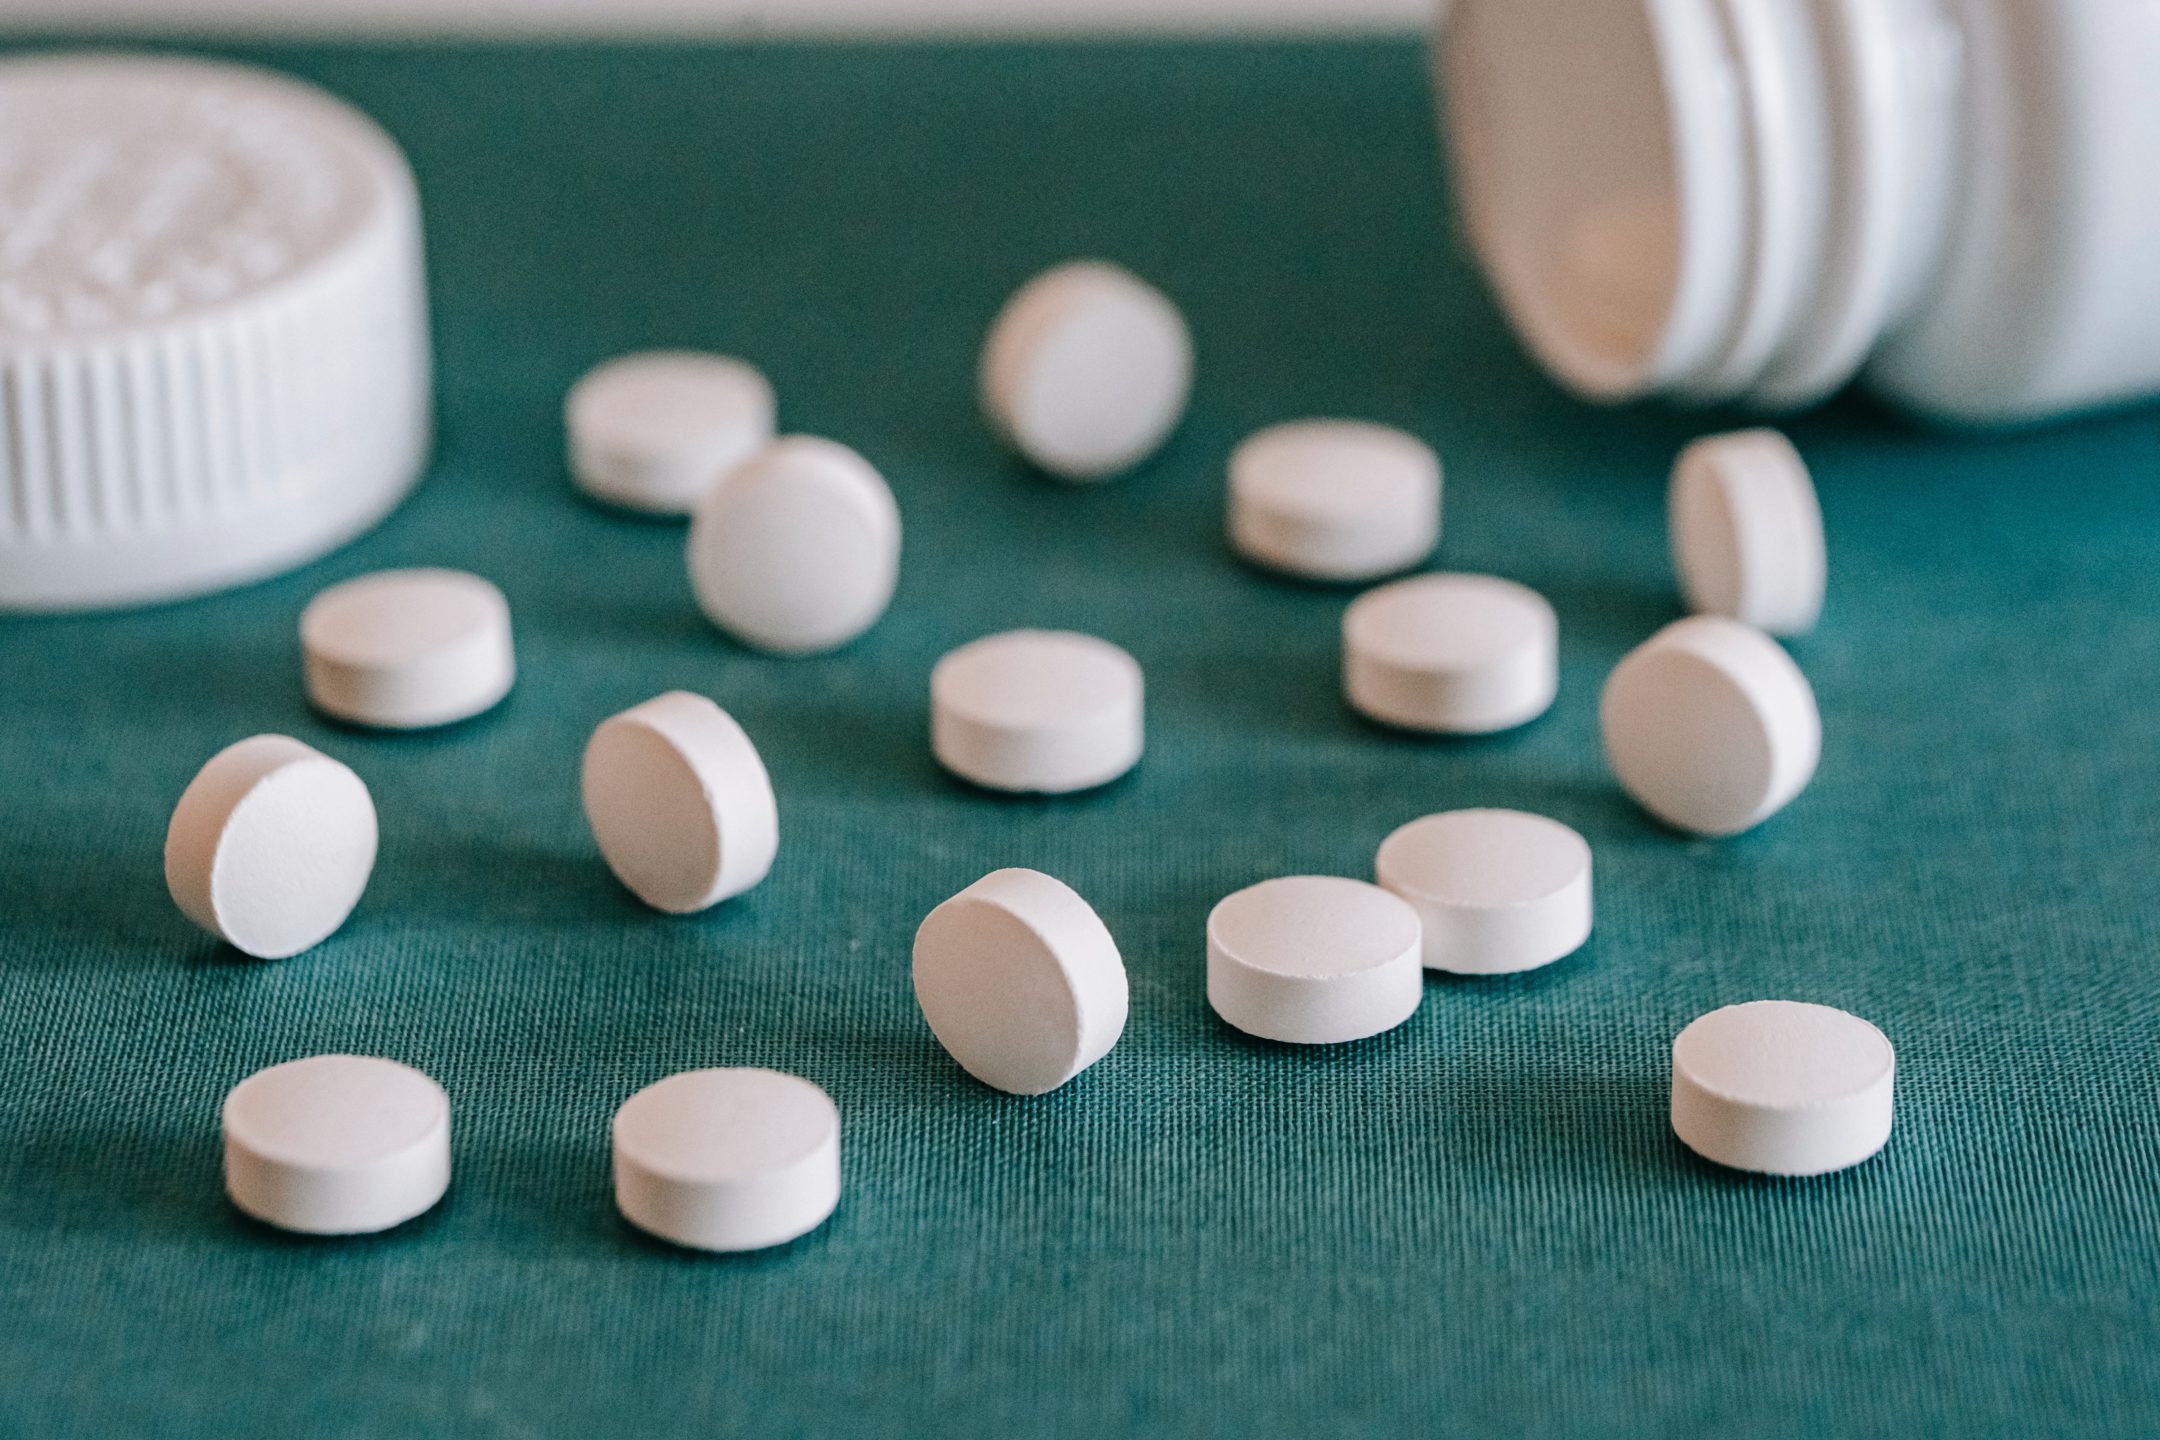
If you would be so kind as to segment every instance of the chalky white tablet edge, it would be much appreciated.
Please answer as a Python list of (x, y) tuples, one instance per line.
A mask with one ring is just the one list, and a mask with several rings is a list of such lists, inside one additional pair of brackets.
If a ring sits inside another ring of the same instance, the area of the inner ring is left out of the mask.
[(1442, 734), (1485, 734), (1515, 728), (1542, 716), (1557, 694), (1558, 621), (1549, 602), (1528, 587), (1497, 577), (1469, 574), (1430, 574), (1397, 581), (1367, 592), (1349, 605), (1343, 618), (1344, 684), (1348, 703), (1369, 718), (1399, 728)]
[(1518, 972), (1546, 965), (1574, 952), (1586, 942), (1592, 930), (1592, 865), (1590, 847), (1574, 829), (1545, 817), (1510, 810), (1472, 809), (1428, 815), (1396, 829), (1379, 846), (1375, 864), (1377, 883), (1411, 903), (1421, 916), (1425, 968), (1463, 974), (1486, 975)]
[(912, 973), (918, 1003), (936, 1039), (971, 1076), (993, 1088), (1020, 1095), (1039, 1095), (1061, 1087), (1109, 1052), (1122, 1034), (1130, 1003), (1127, 974), (1115, 942), (1095, 911), (1069, 886), (1036, 870), (1013, 868), (992, 872), (937, 906), (921, 924), (914, 939)]
[(1360, 420), (1304, 420), (1275, 425), (1252, 434), (1233, 451), (1228, 466), (1228, 533), (1234, 549), (1258, 565), (1301, 577), (1329, 581), (1369, 580), (1412, 568), (1423, 562), (1439, 541), (1441, 525), (1441, 467), (1431, 447), (1401, 430)]
[(1003, 306), (986, 339), (979, 373), (984, 413), (1003, 440), (1047, 473), (1071, 481), (1105, 480), (1135, 467), (1155, 452), (1179, 423), (1189, 399), (1193, 364), (1191, 338), (1181, 313), (1166, 296), (1122, 267), (1099, 261), (1074, 261), (1054, 267), (1030, 280)]
[(173, 899), (188, 919), (245, 953), (263, 959), (282, 959), (317, 945), (343, 925), (366, 887), (377, 852), (377, 816), (366, 786), (350, 768), (289, 737), (262, 734), (231, 745), (208, 761), (185, 789), (170, 819), (164, 849), (164, 876)]
[(1330, 1044), (1365, 1038), (1394, 1028), (1414, 1014), (1423, 994), (1422, 941), (1418, 913), (1408, 902), (1372, 884), (1340, 877), (1294, 876), (1265, 881), (1230, 895), (1216, 905), (1207, 920), (1207, 992), (1210, 1005), (1223, 1020), (1247, 1034), (1287, 1043)]
[(1684, 1144), (1705, 1158), (1736, 1169), (1792, 1177), (1820, 1175), (1854, 1166), (1884, 1148), (1893, 1127), (1894, 1050), (1880, 1030), (1860, 1017), (1826, 1006), (1786, 1001), (1760, 1001), (1720, 1008), (1693, 1021), (1675, 1038), (1672, 1054), (1671, 1125)]
[(1076, 632), (1017, 630), (984, 637), (950, 651), (932, 668), (932, 752), (947, 770), (979, 786), (1016, 793), (1061, 794), (1094, 788), (1122, 776), (1138, 762), (1144, 750), (1144, 680), (1138, 663), (1118, 645)]
[(583, 491), (608, 503), (660, 515), (689, 515), (717, 481), (774, 439), (776, 401), (771, 383), (753, 366), (732, 357), (687, 351), (640, 351), (611, 359), (583, 375), (565, 399), (565, 423), (572, 474)]
[(821, 1088), (799, 1077), (765, 1069), (725, 1068), (681, 1072), (639, 1090), (618, 1109), (611, 1126), (614, 1188), (618, 1210), (634, 1226), (677, 1245), (714, 1252), (742, 1252), (784, 1244), (818, 1227), (834, 1212), (840, 1196), (839, 1112)]
[(1624, 657), (1604, 685), (1600, 706), (1601, 729), (1609, 764), (1623, 788), (1652, 815), (1679, 829), (1710, 836), (1735, 835), (1769, 818), (1799, 794), (1815, 772), (1820, 753), (1821, 723), (1813, 693), (1801, 671), (1782, 647), (1757, 630), (1722, 616), (1694, 616), (1669, 625)]
[(420, 568), (375, 572), (323, 589), (304, 608), (299, 625), (308, 698), (319, 711), (350, 723), (381, 729), (424, 729), (453, 723), (485, 712), (506, 697), (516, 678), (509, 606), (500, 589), (482, 578), (456, 570)]
[(897, 583), (901, 538), (900, 513), (885, 479), (864, 458), (844, 445), (815, 436), (790, 436), (777, 440), (731, 471), (698, 503), (685, 555), (698, 604), (716, 626), (748, 645), (781, 655), (805, 655), (839, 648), (868, 630), (885, 612)]
[(769, 777), (751, 740), (734, 719), (708, 698), (680, 691), (665, 693), (606, 720), (593, 733), (584, 752), (580, 784), (586, 816), (609, 868), (644, 903), (668, 913), (691, 914), (747, 891), (767, 876), (778, 849), (777, 805)]
[(380, 1232), (426, 1212), (444, 1196), (450, 1179), (449, 1098), (434, 1080), (413, 1068), (382, 1058), (337, 1054), (300, 1059), (260, 1070), (231, 1090), (221, 1110), (226, 1190), (235, 1207), (258, 1220), (287, 1231), (317, 1235), (348, 1235)]
[(1769, 428), (1703, 438), (1683, 450), (1673, 472), (1668, 501), (1670, 541), (1675, 568), (1691, 610), (1733, 617), (1776, 635), (1796, 635), (1813, 628), (1820, 614), (1826, 585), (1826, 556), (1822, 512), (1806, 464), (1786, 436)]

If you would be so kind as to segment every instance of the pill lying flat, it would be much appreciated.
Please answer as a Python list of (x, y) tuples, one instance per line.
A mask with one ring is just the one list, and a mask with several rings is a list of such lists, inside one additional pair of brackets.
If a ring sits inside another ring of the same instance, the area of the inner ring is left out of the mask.
[(374, 573), (324, 589), (304, 609), (300, 623), (306, 690), (311, 703), (323, 713), (354, 724), (385, 729), (421, 729), (453, 723), (489, 710), (507, 694), (516, 678), (509, 608), (500, 590), (477, 576), (445, 569), (407, 569)]
[(1760, 429), (1703, 438), (1683, 450), (1675, 467), (1669, 492), (1669, 532), (1674, 565), (1691, 610), (1736, 618), (1772, 634), (1791, 635), (1811, 630), (1820, 615), (1826, 584), (1826, 553), (1821, 509), (1807, 466), (1788, 439), (1776, 430)]
[(1211, 1006), (1222, 1019), (1240, 1030), (1266, 1039), (1303, 1044), (1339, 1043), (1382, 1033), (1409, 1019), (1423, 995), (1421, 925), (1416, 911), (1404, 900), (1376, 886), (1340, 877), (1298, 876), (1270, 880), (1232, 894), (1217, 904), (1207, 921), (1207, 991)]
[(391, 1060), (332, 1053), (288, 1062), (255, 1073), (230, 1091), (222, 1110), (225, 1185), (234, 1206), (256, 1219), (285, 1230), (314, 1235), (364, 1234), (388, 1229), (431, 1209), (444, 1195), (450, 1179), (449, 1100), (439, 1084), (421, 1072)]
[(679, 1073), (640, 1090), (619, 1108), (612, 1125), (614, 1190), (619, 1211), (632, 1225), (680, 1246), (718, 1252), (751, 1251), (784, 1243), (819, 1227), (835, 1210), (840, 1194), (839, 1115), (823, 1089), (796, 1076), (756, 1068), (718, 1068)]
[(1511, 581), (1483, 575), (1435, 573), (1395, 582), (1362, 595), (1348, 607), (1343, 621), (1345, 690), (1350, 705), (1373, 720), (1405, 729), (1450, 734), (1481, 734), (1515, 728), (1545, 713), (1557, 691), (1557, 620), (1551, 606), (1537, 593)]
[(1184, 319), (1167, 297), (1121, 267), (1097, 261), (1076, 261), (1053, 268), (1029, 282), (1009, 300), (993, 324), (984, 347), (980, 379), (985, 416), (1005, 441), (1042, 470), (1069, 481), (1106, 479), (1140, 464), (1159, 448), (1185, 412), (1191, 384), (1193, 348)]
[(342, 926), (366, 887), (377, 851), (377, 818), (368, 789), (350, 768), (287, 736), (263, 735), (238, 742), (215, 755), (186, 787), (170, 819), (163, 863), (169, 892), (183, 913), (204, 929), (258, 959), (284, 958), (315, 946)]
[(1676, 828), (1714, 836), (1734, 834), (1756, 825), (1789, 803), (1812, 778), (1820, 752), (1821, 724), (1812, 689), (1784, 649), (1757, 630), (1724, 617), (1697, 616), (1670, 624), (1624, 658), (1605, 683), (1599, 713), (1608, 762), (1623, 788), (1648, 811)]
[(887, 483), (865, 459), (843, 445), (816, 437), (792, 436), (776, 441), (727, 474), (703, 499), (695, 512), (687, 552), (690, 576), (700, 606), (715, 625), (746, 644), (779, 654), (808, 654), (838, 648), (868, 630), (885, 611), (897, 582), (901, 537), (900, 515)]
[(769, 778), (752, 741), (730, 716), (707, 697), (671, 691), (612, 717), (597, 727), (584, 752), (581, 783), (585, 813), (608, 866), (622, 883), (649, 906), (674, 914), (695, 913), (750, 889), (768, 874), (778, 848), (777, 806)]
[(1704, 1158), (1738, 1169), (1783, 1176), (1819, 1175), (1856, 1165), (1884, 1147), (1892, 1130), (1895, 1063), (1892, 1047), (1881, 1031), (1864, 1019), (1830, 1007), (1789, 1001), (1760, 1001), (1721, 1008), (1692, 1021), (1674, 1040), (1672, 1059), (1671, 1123), (1676, 1136)]
[(1140, 758), (1144, 743), (1142, 672), (1130, 655), (1112, 643), (1074, 632), (1018, 630), (985, 637), (947, 653), (932, 670), (932, 748), (940, 763), (957, 776), (986, 788), (1021, 793), (1067, 793), (1102, 785), (1126, 773)]
[(571, 472), (582, 489), (602, 501), (650, 513), (687, 516), (718, 480), (773, 439), (776, 407), (772, 386), (758, 370), (734, 358), (686, 351), (652, 351), (621, 356), (595, 368), (576, 383), (564, 403)]
[(918, 1002), (934, 1035), (965, 1071), (988, 1086), (1015, 1094), (1036, 1095), (1058, 1088), (1109, 1052), (1125, 1028), (1129, 982), (1113, 937), (1087, 902), (1060, 881), (1036, 871), (1018, 868), (995, 871), (939, 905), (923, 922), (913, 942), (913, 979)]
[(1510, 810), (1469, 809), (1426, 816), (1400, 827), (1384, 840), (1375, 859), (1379, 885), (1411, 903), (1422, 924), (1424, 966), (1464, 974), (1502, 974), (1540, 967), (1574, 952), (1587, 941), (1592, 927), (1591, 854), (1586, 841), (1570, 827), (1544, 817)]
[(1277, 425), (1255, 433), (1234, 450), (1229, 463), (1229, 535), (1234, 549), (1257, 564), (1304, 578), (1334, 581), (1371, 579), (1417, 566), (1431, 553), (1440, 536), (1442, 470), (1432, 449), (1414, 437), (1389, 427), (1357, 421), (1313, 420)]

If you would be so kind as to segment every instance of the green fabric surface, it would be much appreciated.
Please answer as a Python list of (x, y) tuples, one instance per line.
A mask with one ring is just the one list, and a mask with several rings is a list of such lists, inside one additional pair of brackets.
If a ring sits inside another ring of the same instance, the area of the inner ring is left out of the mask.
[[(1994, 440), (1925, 434), (1856, 399), (1794, 422), (1828, 514), (1833, 595), (1822, 628), (1793, 647), (1821, 696), (1826, 749), (1813, 787), (1754, 835), (1704, 844), (1658, 830), (1614, 790), (1597, 748), (1596, 690), (1621, 653), (1678, 612), (1663, 545), (1662, 484), (1677, 446), (1725, 417), (1582, 408), (1522, 359), (1451, 238), (1418, 48), (1397, 44), (240, 49), (350, 96), (409, 147), (428, 210), (441, 435), (430, 478), (378, 533), (288, 578), (156, 612), (0, 624), (0, 1435), (270, 1436), (2130, 1436), (2160, 1433), (2160, 424), (2145, 410)], [(787, 427), (844, 439), (888, 474), (907, 523), (902, 584), (884, 623), (840, 655), (772, 660), (730, 645), (693, 608), (676, 529), (581, 503), (563, 471), (559, 400), (592, 362), (654, 343), (740, 352), (769, 370)], [(1220, 540), (1223, 457), (1251, 427), (1304, 414), (1357, 414), (1430, 437), (1449, 467), (1443, 566), (1513, 575), (1551, 596), (1564, 627), (1560, 701), (1519, 735), (1437, 744), (1366, 727), (1338, 699), (1339, 591), (1274, 582), (1237, 565)], [(1203, 918), (1231, 890), (1286, 871), (1366, 875), (1381, 836), (1419, 813), (1481, 803), (1548, 812), (1595, 848), (1600, 922), (1585, 952), (1528, 977), (1429, 983), (1417, 1016), (1375, 1041), (1315, 1051), (1248, 1041), (1204, 1002)], [(1186, 306), (1201, 355), (1192, 415), (1157, 463), (1116, 485), (1062, 489), (1001, 456), (974, 409), (976, 347), (1002, 297), (1041, 265), (1079, 253), (1121, 259)], [(1059, 875), (1099, 907), (1130, 966), (1133, 1016), (1120, 1046), (1066, 1090), (1022, 1101), (974, 1085), (936, 1048), (912, 1002), (909, 941), (929, 907), (990, 869), (1014, 864)], [(160, 879), (162, 828), (193, 770), (225, 743), (263, 730), (291, 733), (354, 765), (377, 797), (382, 858), (354, 919), (314, 953), (267, 965), (218, 949), (177, 915)], [(708, 1259), (640, 1239), (610, 1205), (606, 1121), (635, 1088), (682, 1068), (743, 1062), (800, 1072), (842, 1110), (846, 1197), (828, 1226), (775, 1254)], [(455, 1182), (438, 1211), (374, 1240), (301, 1242), (240, 1219), (219, 1190), (217, 1105), (253, 1069), (328, 1049), (389, 1055), (428, 1070), (452, 1095)], [(1669, 1041), (1701, 1011), (1762, 996), (1824, 1001), (1872, 1018), (1899, 1048), (1897, 1132), (1879, 1158), (1827, 1180), (1765, 1182), (1693, 1161), (1666, 1129)], [(687, 921), (642, 911), (608, 877), (578, 810), (578, 752), (605, 715), (674, 686), (715, 696), (760, 744), (780, 796), (783, 844), (771, 879), (744, 898)], [(1025, 624), (1077, 627), (1129, 647), (1150, 680), (1149, 754), (1133, 777), (1086, 798), (1002, 802), (945, 780), (926, 750), (927, 669), (952, 644)], [(499, 712), (435, 735), (374, 737), (311, 716), (299, 691), (296, 615), (323, 584), (406, 563), (469, 567), (502, 585), (515, 610), (522, 678)]]

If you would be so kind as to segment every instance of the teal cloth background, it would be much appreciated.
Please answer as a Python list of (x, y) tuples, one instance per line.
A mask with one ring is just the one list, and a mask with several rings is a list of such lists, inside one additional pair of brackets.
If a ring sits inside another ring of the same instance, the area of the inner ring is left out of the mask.
[[(353, 98), (410, 147), (430, 221), (442, 433), (431, 477), (379, 532), (295, 576), (151, 613), (0, 624), (0, 1434), (113, 1436), (953, 1435), (2112, 1436), (2160, 1433), (2160, 425), (2149, 410), (1988, 441), (1927, 435), (1853, 399), (1795, 423), (1828, 512), (1834, 593), (1822, 628), (1794, 648), (1821, 695), (1827, 746), (1814, 786), (1756, 835), (1696, 844), (1650, 826), (1612, 788), (1595, 740), (1596, 689), (1623, 650), (1678, 613), (1662, 544), (1662, 484), (1677, 445), (1720, 417), (1580, 408), (1521, 359), (1450, 239), (1418, 49), (1363, 43), (1040, 47), (244, 48)], [(658, 342), (741, 352), (773, 375), (787, 426), (845, 439), (889, 474), (908, 525), (902, 586), (884, 623), (835, 657), (783, 662), (734, 648), (694, 611), (674, 529), (581, 504), (564, 474), (558, 404), (588, 364)], [(1366, 728), (1337, 699), (1339, 592), (1269, 581), (1236, 565), (1219, 540), (1223, 457), (1251, 426), (1312, 412), (1372, 416), (1430, 436), (1449, 465), (1445, 566), (1515, 575), (1549, 594), (1563, 618), (1564, 685), (1549, 717), (1505, 739), (1430, 744)], [(1598, 935), (1578, 957), (1517, 980), (1432, 982), (1414, 1020), (1378, 1040), (1316, 1052), (1249, 1041), (1215, 1021), (1203, 1000), (1202, 921), (1220, 895), (1277, 872), (1366, 873), (1377, 841), (1416, 814), (1475, 803), (1543, 810), (1582, 829), (1598, 857)], [(1002, 457), (975, 416), (974, 355), (996, 304), (1037, 266), (1083, 252), (1125, 260), (1187, 306), (1202, 357), (1191, 420), (1146, 472), (1097, 490), (1056, 488)], [(907, 980), (912, 929), (938, 899), (1007, 864), (1048, 869), (1096, 903), (1128, 958), (1133, 1018), (1119, 1048), (1063, 1092), (1019, 1101), (971, 1084), (926, 1034)], [(262, 730), (294, 733), (358, 768), (381, 809), (382, 859), (354, 920), (315, 953), (265, 965), (216, 949), (174, 912), (160, 881), (162, 827), (191, 772), (224, 743)], [(641, 1240), (610, 1208), (605, 1124), (633, 1089), (686, 1066), (777, 1065), (826, 1085), (844, 1114), (846, 1198), (830, 1225), (778, 1254), (704, 1259)], [(216, 1112), (225, 1090), (260, 1065), (336, 1048), (396, 1056), (438, 1076), (453, 1097), (456, 1182), (440, 1210), (382, 1239), (305, 1243), (242, 1221), (220, 1196)], [(1698, 1012), (1765, 995), (1831, 1002), (1879, 1022), (1901, 1058), (1896, 1136), (1863, 1168), (1814, 1183), (1754, 1181), (1692, 1161), (1665, 1127), (1668, 1042)], [(703, 918), (646, 914), (610, 882), (578, 812), (576, 759), (599, 718), (670, 686), (710, 693), (745, 722), (775, 775), (785, 843), (767, 884)], [(1075, 626), (1129, 646), (1148, 670), (1151, 750), (1131, 779), (1079, 800), (1003, 803), (946, 782), (926, 754), (926, 671), (951, 644), (1021, 623)], [(468, 566), (513, 602), (523, 675), (499, 712), (438, 735), (378, 738), (323, 724), (301, 702), (295, 617), (323, 584), (381, 566)]]

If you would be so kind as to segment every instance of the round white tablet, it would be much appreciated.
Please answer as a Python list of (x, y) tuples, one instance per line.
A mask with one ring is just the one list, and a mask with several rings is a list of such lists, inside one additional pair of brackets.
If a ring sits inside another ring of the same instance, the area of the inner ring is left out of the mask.
[(1550, 705), (1557, 691), (1557, 619), (1551, 606), (1538, 593), (1513, 582), (1485, 575), (1432, 574), (1399, 581), (1366, 593), (1348, 607), (1343, 621), (1345, 690), (1350, 704), (1371, 719), (1405, 729), (1448, 734), (1483, 734), (1514, 728), (1539, 717)]
[(379, 1058), (331, 1053), (279, 1064), (253, 1074), (230, 1091), (222, 1110), (225, 1186), (238, 1209), (271, 1226), (307, 1235), (344, 1235), (380, 1232), (422, 1214), (442, 1199), (450, 1179), (449, 1100), (437, 1082), (409, 1066)]
[(368, 882), (377, 851), (377, 817), (368, 790), (354, 771), (293, 738), (263, 734), (237, 743), (216, 754), (186, 787), (171, 817), (163, 854), (168, 889), (183, 913), (204, 929), (256, 958), (278, 959), (309, 949), (336, 931), (352, 911)]
[(1151, 456), (1174, 429), (1187, 407), (1193, 368), (1192, 346), (1185, 321), (1171, 300), (1122, 267), (1093, 260), (1058, 265), (1032, 280), (1010, 299), (988, 333), (979, 378), (986, 417), (1009, 445), (1050, 474), (1072, 481), (1101, 480), (1129, 470)]
[(1823, 515), (1806, 465), (1787, 437), (1773, 429), (1759, 429), (1705, 438), (1687, 447), (1678, 458), (1669, 490), (1669, 533), (1674, 564), (1690, 609), (1739, 619), (1775, 635), (1795, 635), (1811, 630), (1819, 616), (1827, 583)]
[(675, 914), (695, 913), (752, 888), (768, 874), (778, 847), (777, 805), (769, 777), (751, 740), (731, 716), (706, 697), (679, 691), (664, 694), (605, 720), (594, 732), (584, 752), (581, 788), (586, 815), (608, 866), (625, 886), (652, 908)]
[(715, 625), (750, 646), (781, 654), (808, 654), (838, 648), (868, 630), (884, 612), (896, 587), (901, 540), (901, 518), (887, 483), (863, 457), (837, 442), (794, 435), (776, 441), (730, 472), (703, 499), (696, 510), (688, 544), (688, 567), (699, 604)]
[(1277, 425), (1257, 432), (1233, 451), (1229, 464), (1229, 536), (1236, 551), (1258, 564), (1304, 578), (1332, 581), (1367, 580), (1415, 567), (1430, 554), (1440, 538), (1442, 469), (1432, 448), (1400, 430), (1358, 421), (1313, 420)]
[(1545, 817), (1510, 810), (1472, 809), (1430, 815), (1401, 826), (1384, 840), (1375, 857), (1379, 885), (1411, 903), (1421, 917), (1425, 967), (1462, 974), (1503, 974), (1540, 967), (1574, 952), (1588, 940), (1592, 925), (1591, 853), (1585, 840), (1572, 828)]
[(1820, 752), (1821, 721), (1811, 687), (1783, 648), (1757, 630), (1724, 617), (1697, 616), (1670, 624), (1624, 658), (1608, 679), (1601, 696), (1600, 717), (1607, 759), (1623, 788), (1646, 810), (1676, 828), (1714, 837), (1739, 833), (1770, 817), (1798, 794), (1813, 775)]
[(1238, 1029), (1266, 1039), (1303, 1044), (1340, 1043), (1382, 1033), (1405, 1021), (1415, 1011), (1423, 993), (1421, 930), (1418, 914), (1406, 901), (1376, 886), (1340, 877), (1298, 876), (1266, 881), (1225, 898), (1215, 906), (1207, 921), (1207, 994), (1215, 1013)]
[(716, 1252), (739, 1252), (779, 1245), (813, 1230), (832, 1214), (840, 1196), (839, 1115), (824, 1090), (801, 1078), (765, 1069), (719, 1068), (678, 1073), (638, 1091), (618, 1109), (612, 1124), (615, 1197), (621, 1214), (640, 1229), (677, 1245)]
[(1789, 1001), (1761, 1001), (1725, 1007), (1698, 1018), (1681, 1032), (1673, 1044), (1671, 1122), (1676, 1136), (1702, 1157), (1738, 1169), (1783, 1176), (1816, 1176), (1853, 1166), (1880, 1151), (1892, 1133), (1895, 1053), (1883, 1033), (1864, 1019), (1830, 1007)]
[(301, 614), (300, 626), (306, 687), (310, 701), (325, 714), (359, 725), (387, 729), (423, 729), (452, 723), (488, 711), (508, 693), (516, 677), (509, 608), (500, 590), (477, 576), (444, 568), (383, 571), (335, 585), (317, 594)]
[(625, 355), (595, 368), (576, 383), (564, 403), (570, 465), (579, 487), (602, 501), (657, 514), (688, 515), (717, 481), (773, 439), (776, 406), (773, 388), (759, 371), (738, 359), (694, 352), (656, 351)]
[(1050, 794), (1075, 792), (1104, 784), (1131, 770), (1143, 751), (1143, 682), (1141, 668), (1127, 652), (1109, 642), (1073, 632), (1022, 630), (987, 636), (947, 653), (932, 670), (932, 751), (949, 771), (977, 785), (1002, 791)]
[(994, 1088), (1019, 1095), (1043, 1094), (1061, 1086), (1108, 1053), (1123, 1032), (1128, 1010), (1128, 980), (1121, 956), (1108, 930), (1088, 903), (1062, 882), (1034, 870), (1014, 868), (993, 872), (941, 904), (922, 923), (913, 942), (913, 980), (918, 1001), (936, 1039), (970, 1075)]

